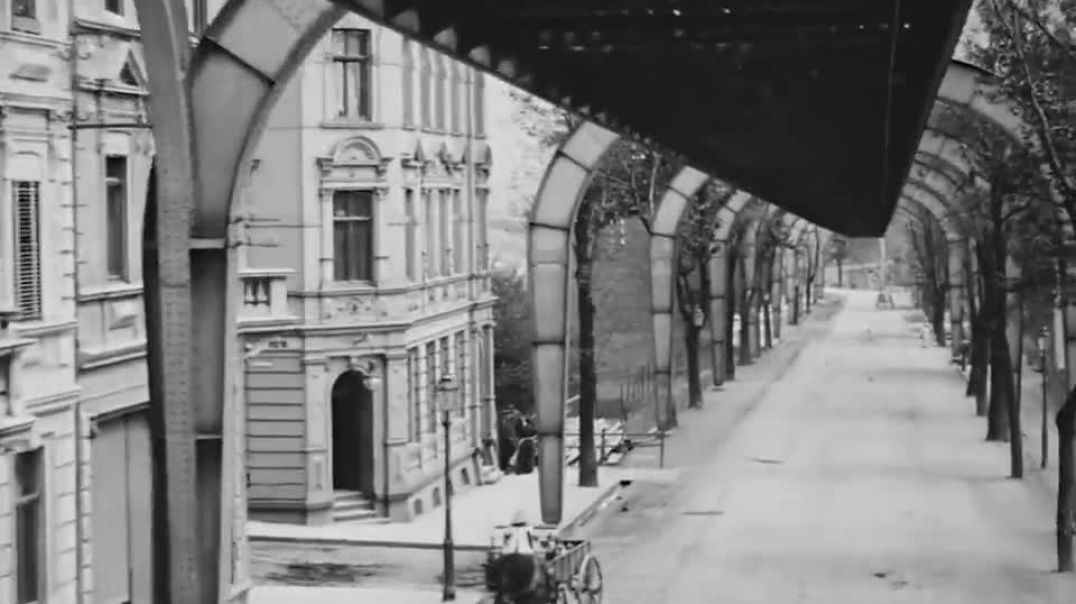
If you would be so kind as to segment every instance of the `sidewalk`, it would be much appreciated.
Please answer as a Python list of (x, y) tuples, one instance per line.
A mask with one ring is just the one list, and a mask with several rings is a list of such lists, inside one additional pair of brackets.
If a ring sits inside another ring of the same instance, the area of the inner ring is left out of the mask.
[[(471, 488), (455, 496), (452, 501), (454, 538), (457, 549), (487, 549), (494, 527), (510, 523), (517, 511), (522, 511), (529, 522), (541, 522), (538, 476), (536, 472), (528, 475), (506, 475), (494, 484)], [(290, 541), (311, 543), (356, 544), (421, 548), (441, 548), (444, 532), (443, 507), (424, 514), (412, 521), (371, 524), (342, 522), (319, 526), (312, 526), (251, 521), (247, 524), (250, 541)], [(579, 487), (575, 481), (576, 467), (565, 469), (564, 511), (561, 529), (566, 530), (585, 519), (597, 507), (620, 488), (620, 480), (632, 480), (632, 471), (604, 466), (599, 469), (599, 486), (594, 488)]]
[[(386, 604), (434, 604), (442, 601), (440, 591), (432, 590), (397, 589), (346, 587), (255, 586), (251, 589), (247, 600), (248, 604), (349, 604), (369, 603)], [(475, 604), (483, 597), (483, 593), (465, 590), (458, 591), (456, 601), (462, 604)]]
[[(1042, 456), (1042, 407), (1041, 374), (1034, 371), (1030, 365), (1024, 364), (1021, 382), (1021, 430), (1024, 442), (1025, 480), (1035, 482), (1055, 498), (1058, 490), (1057, 444), (1058, 438), (1054, 417), (1058, 411), (1056, 401), (1048, 399), (1048, 463), (1045, 469), (1041, 468)], [(954, 368), (963, 379), (961, 386), (966, 384), (970, 371), (970, 367), (962, 371), (958, 365)], [(974, 398), (966, 397), (967, 404), (972, 413), (974, 412)], [(986, 426), (984, 417), (983, 422), (984, 435)]]

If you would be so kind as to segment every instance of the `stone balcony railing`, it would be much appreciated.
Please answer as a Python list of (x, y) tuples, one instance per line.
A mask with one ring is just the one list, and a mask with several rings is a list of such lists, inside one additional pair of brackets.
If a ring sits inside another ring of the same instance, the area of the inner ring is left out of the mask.
[(290, 269), (275, 269), (250, 268), (241, 270), (239, 274), (243, 285), (242, 292), (242, 302), (238, 315), (240, 329), (261, 325), (269, 325), (293, 322), (298, 318), (289, 311), (287, 303), (287, 278), (294, 272)]

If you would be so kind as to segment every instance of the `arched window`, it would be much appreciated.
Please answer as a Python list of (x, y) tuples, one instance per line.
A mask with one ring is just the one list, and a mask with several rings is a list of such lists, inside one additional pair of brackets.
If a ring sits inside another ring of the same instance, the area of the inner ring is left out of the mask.
[(474, 81), (474, 113), (475, 117), (474, 134), (478, 136), (485, 136), (485, 95), (484, 74), (476, 70)]
[(453, 133), (457, 133), (461, 131), (460, 122), (460, 104), (459, 100), (460, 66), (457, 61), (452, 60), (450, 66), (450, 73), (448, 98), (450, 115), (450, 128)]
[(422, 124), (423, 128), (432, 126), (431, 113), (431, 81), (432, 75), (430, 65), (430, 50), (424, 47), (421, 49), (420, 82), (420, 107)]
[(436, 57), (436, 73), (433, 83), (435, 87), (435, 104), (434, 127), (439, 130), (444, 130), (445, 126), (445, 118), (446, 100), (445, 96), (446, 88), (445, 59), (443, 55), (438, 53)]
[(403, 114), (402, 118), (404, 126), (414, 126), (414, 72), (413, 45), (411, 40), (407, 37), (403, 37), (402, 48), (402, 78)]

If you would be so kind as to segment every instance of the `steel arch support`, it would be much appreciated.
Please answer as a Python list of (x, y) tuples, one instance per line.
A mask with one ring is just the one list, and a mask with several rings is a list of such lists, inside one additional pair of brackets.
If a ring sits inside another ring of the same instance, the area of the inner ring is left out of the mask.
[[(245, 556), (245, 496), (242, 404), (237, 400), (238, 384), (235, 322), (238, 288), (230, 214), (231, 202), (243, 184), (240, 167), (247, 163), (278, 94), (316, 43), (345, 11), (328, 2), (316, 0), (301, 4), (279, 0), (233, 0), (224, 6), (200, 43), (188, 68), (183, 54), (189, 44), (183, 3), (164, 0), (137, 0), (151, 88), (150, 107), (158, 156), (155, 166), (157, 177), (156, 232), (147, 228), (146, 249), (157, 247), (162, 279), (147, 273), (147, 306), (157, 304), (166, 328), (152, 348), (164, 348), (154, 363), (161, 366), (159, 379), (171, 422), (189, 414), (190, 468), (196, 483), (187, 496), (196, 498), (197, 522), (179, 522), (185, 534), (175, 542), (197, 541), (192, 555), (196, 557), (197, 575), (186, 577), (187, 588), (175, 587), (175, 577), (169, 577), (173, 596), (164, 601), (182, 601), (192, 588), (199, 591), (193, 602), (218, 601), (232, 592), (235, 558)], [(183, 287), (172, 292), (171, 304), (154, 290), (168, 291), (164, 265), (171, 258)], [(169, 313), (185, 313), (184, 325), (168, 331)], [(165, 214), (182, 212), (186, 219), (165, 225)], [(154, 204), (148, 204), (147, 224), (153, 221)], [(236, 584), (246, 584), (246, 577), (234, 577)], [(183, 171), (182, 180), (168, 176)]]
[(1017, 140), (1021, 140), (1022, 121), (1018, 118), (1019, 113), (1008, 104), (992, 100), (998, 97), (995, 86), (989, 81), (989, 74), (968, 64), (958, 61), (952, 61), (944, 76), (937, 95), (938, 100), (978, 115), (991, 122)]
[(662, 421), (675, 426), (675, 403), (672, 393), (671, 363), (674, 328), (675, 282), (678, 266), (676, 238), (678, 224), (690, 202), (709, 179), (708, 175), (690, 167), (685, 167), (679, 171), (660, 200), (652, 222), (649, 249), (651, 284), (651, 304), (655, 376), (660, 414)]
[(585, 120), (565, 140), (555, 154), (542, 180), (532, 212), (528, 230), (529, 289), (532, 302), (532, 380), (539, 437), (539, 479), (542, 521), (548, 524), (559, 525), (562, 516), (563, 498), (563, 439), (565, 404), (568, 390), (568, 324), (570, 315), (571, 249), (571, 231), (578, 206), (602, 157), (619, 138), (616, 133)]
[(728, 267), (729, 259), (727, 242), (733, 226), (739, 213), (753, 197), (744, 191), (736, 191), (718, 212), (718, 225), (715, 233), (716, 251), (708, 263), (710, 279), (711, 353), (712, 369), (711, 378), (714, 386), (722, 386), (728, 376), (726, 370), (727, 356), (727, 297)]

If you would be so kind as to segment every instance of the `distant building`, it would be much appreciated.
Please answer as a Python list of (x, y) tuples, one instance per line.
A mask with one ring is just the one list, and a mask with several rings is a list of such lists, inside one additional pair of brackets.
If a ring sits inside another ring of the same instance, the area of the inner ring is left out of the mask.
[(249, 504), (252, 518), (313, 523), (383, 514), (406, 519), (442, 504), (443, 450), (436, 385), (444, 375), (457, 377), (462, 405), (453, 415), (453, 477), (457, 485), (475, 484), (481, 469), (472, 454), (493, 434), (495, 420), (492, 381), (493, 313), (488, 269), (487, 216), (491, 151), (486, 138), (483, 75), (356, 15), (348, 15), (322, 41), (282, 95), (255, 158), (250, 187), (239, 215), (247, 216), (250, 245), (244, 249), (245, 340), (251, 352), (246, 375)]

